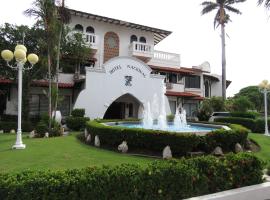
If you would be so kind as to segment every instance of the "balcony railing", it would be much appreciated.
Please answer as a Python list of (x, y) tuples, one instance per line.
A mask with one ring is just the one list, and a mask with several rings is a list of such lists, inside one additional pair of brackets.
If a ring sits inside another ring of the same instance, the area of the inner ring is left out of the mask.
[(154, 51), (153, 57), (149, 64), (160, 66), (173, 67), (179, 67), (180, 65), (180, 55), (178, 54), (166, 52), (160, 51)]
[(95, 48), (96, 50), (97, 46), (97, 36), (95, 34), (85, 33), (84, 34), (85, 41), (88, 45), (89, 43), (91, 48)]
[(129, 51), (132, 56), (144, 57), (148, 58), (152, 58), (153, 56), (153, 45), (145, 43), (136, 42), (132, 42), (129, 47)]
[(74, 34), (80, 33), (80, 35), (81, 33), (84, 40), (87, 45), (90, 45), (90, 48), (94, 49), (92, 50), (97, 50), (98, 46), (98, 38), (95, 34), (89, 33), (82, 33), (77, 31), (73, 31), (71, 32), (66, 36), (72, 38)]

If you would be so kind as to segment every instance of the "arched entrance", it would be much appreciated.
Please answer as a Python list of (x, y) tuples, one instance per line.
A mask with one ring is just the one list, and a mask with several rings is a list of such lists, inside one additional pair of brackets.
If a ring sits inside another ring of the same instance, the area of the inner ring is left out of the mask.
[(141, 102), (131, 94), (125, 94), (118, 98), (110, 105), (105, 113), (103, 118), (106, 119), (121, 119), (134, 118), (138, 118), (139, 114), (139, 111), (142, 106)]

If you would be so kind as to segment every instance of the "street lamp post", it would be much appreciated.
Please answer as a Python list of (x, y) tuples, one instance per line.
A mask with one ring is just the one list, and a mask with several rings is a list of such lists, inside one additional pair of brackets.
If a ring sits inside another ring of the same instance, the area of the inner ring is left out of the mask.
[[(29, 54), (26, 58), (27, 48), (23, 45), (17, 45), (15, 48), (14, 54), (12, 51), (8, 50), (3, 50), (1, 53), (2, 58), (6, 61), (8, 67), (9, 67), (14, 70), (18, 70), (18, 126), (15, 144), (11, 147), (14, 149), (25, 149), (26, 146), (22, 141), (21, 118), (22, 110), (22, 74), (23, 70), (28, 70), (32, 69), (34, 65), (38, 62), (39, 58), (36, 54)], [(11, 62), (15, 56), (16, 63), (15, 61), (16, 66), (14, 66), (10, 64), (10, 60)], [(31, 64), (29, 67), (25, 67), (24, 65), (27, 61)]]
[(260, 91), (264, 94), (264, 105), (265, 109), (264, 107), (265, 111), (265, 134), (263, 135), (270, 136), (268, 128), (268, 122), (267, 107), (267, 95), (270, 91), (270, 85), (267, 80), (262, 81), (259, 85), (259, 87)]

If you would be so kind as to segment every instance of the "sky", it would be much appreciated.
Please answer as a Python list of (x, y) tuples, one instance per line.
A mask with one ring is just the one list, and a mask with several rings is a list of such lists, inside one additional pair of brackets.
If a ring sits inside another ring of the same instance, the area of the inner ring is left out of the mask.
[[(95, 14), (109, 17), (144, 25), (167, 30), (174, 32), (154, 47), (154, 49), (181, 54), (181, 67), (189, 67), (199, 65), (205, 61), (209, 62), (211, 66), (211, 72), (217, 74), (221, 74), (221, 46), (220, 29), (214, 29), (213, 22), (215, 12), (201, 17), (201, 4), (204, 0), (170, 0), (166, 1), (162, 0), (99, 0), (94, 1), (84, 0), (66, 0), (66, 4), (69, 8)], [(242, 13), (242, 15), (231, 14), (231, 21), (226, 27), (226, 35), (227, 79), (233, 81), (227, 90), (227, 96), (232, 96), (244, 87), (252, 85), (258, 85), (262, 80), (267, 79), (270, 81), (270, 29), (270, 9), (268, 12), (265, 8), (257, 6), (257, 0), (247, 0), (247, 2), (235, 5)], [(0, 9), (0, 25), (6, 22), (19, 25), (32, 25), (36, 19), (24, 16), (23, 11), (31, 7), (33, 0), (10, 0), (2, 3)]]

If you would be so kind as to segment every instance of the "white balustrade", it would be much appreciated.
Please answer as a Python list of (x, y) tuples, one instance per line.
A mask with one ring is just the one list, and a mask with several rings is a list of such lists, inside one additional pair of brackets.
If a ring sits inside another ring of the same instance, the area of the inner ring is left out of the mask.
[(86, 44), (91, 46), (92, 49), (96, 49), (98, 44), (98, 39), (96, 35), (91, 33), (84, 33), (76, 31), (70, 31), (72, 32), (68, 33), (67, 37), (68, 37), (72, 38), (74, 34), (79, 33), (81, 33), (83, 38), (84, 38)]
[(179, 67), (180, 65), (180, 55), (178, 54), (166, 52), (160, 51), (154, 51), (153, 58), (151, 61), (151, 64), (163, 65), (169, 67)]
[(97, 36), (94, 34), (86, 33), (84, 34), (85, 40), (85, 42), (88, 44), (93, 45), (97, 45)]
[(153, 45), (152, 45), (145, 43), (136, 42), (132, 42), (129, 47), (129, 50), (133, 56), (134, 55), (140, 54), (141, 56), (152, 57), (153, 53)]

